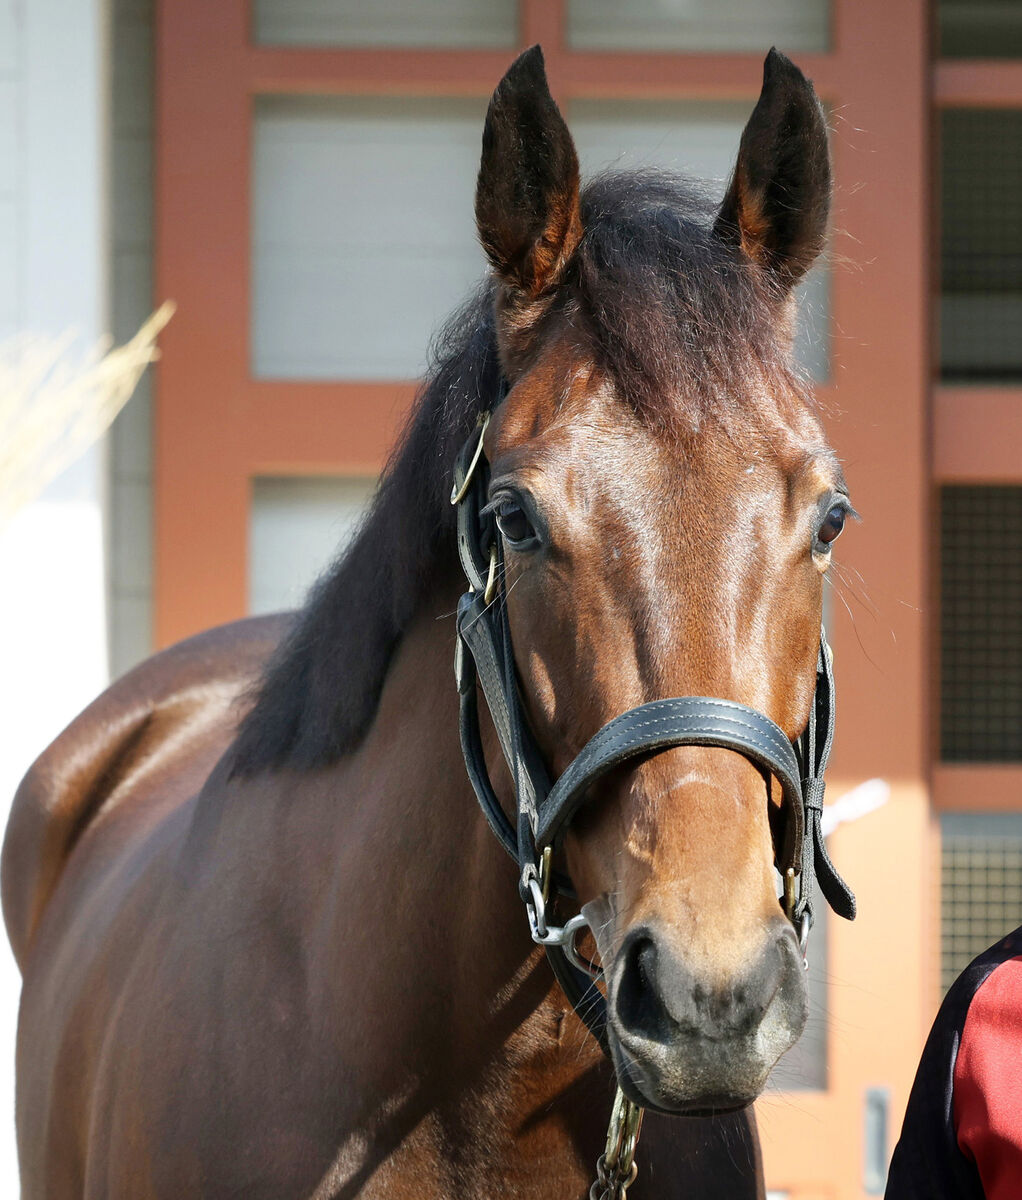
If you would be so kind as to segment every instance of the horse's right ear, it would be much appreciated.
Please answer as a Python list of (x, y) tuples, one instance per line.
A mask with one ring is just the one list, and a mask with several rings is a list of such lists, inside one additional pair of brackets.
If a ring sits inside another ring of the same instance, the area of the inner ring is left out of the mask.
[(483, 132), (482, 155), (475, 200), (475, 214), (480, 241), (499, 278), (525, 300), (536, 299), (545, 289), (556, 285), (583, 232), (579, 208), (579, 167), (574, 143), (548, 88), (541, 48), (534, 46), (515, 60), (496, 89), (490, 103)]
[(802, 277), (824, 246), (831, 195), (831, 176), (826, 125), (822, 108), (811, 83), (789, 59), (772, 48), (765, 61), (761, 95), (743, 133), (733, 177), (717, 218), (715, 231), (724, 240), (738, 244), (748, 257), (771, 272), (785, 293)]

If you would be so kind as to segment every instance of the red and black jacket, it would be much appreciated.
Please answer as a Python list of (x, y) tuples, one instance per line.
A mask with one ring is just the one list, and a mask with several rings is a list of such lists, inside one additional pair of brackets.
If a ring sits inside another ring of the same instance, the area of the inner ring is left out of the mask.
[(953, 985), (944, 1000), (925, 1045), (907, 1107), (902, 1133), (892, 1160), (885, 1197), (890, 1200), (1022, 1200), (1022, 926), (974, 960)]

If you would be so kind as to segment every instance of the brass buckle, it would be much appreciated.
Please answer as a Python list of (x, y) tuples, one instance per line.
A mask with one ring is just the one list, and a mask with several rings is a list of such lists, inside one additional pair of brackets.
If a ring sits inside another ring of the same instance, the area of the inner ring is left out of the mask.
[(798, 877), (793, 867), (788, 867), (784, 876), (784, 910), (790, 922), (795, 923), (795, 912), (797, 900), (796, 881)]

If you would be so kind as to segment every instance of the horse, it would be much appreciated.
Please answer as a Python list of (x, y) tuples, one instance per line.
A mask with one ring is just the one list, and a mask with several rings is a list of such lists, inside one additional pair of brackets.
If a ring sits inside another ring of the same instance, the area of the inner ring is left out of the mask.
[[(603, 965), (574, 1010), (530, 934), (539, 876), (522, 881), (476, 801), (464, 764), (452, 657), (462, 579), (450, 475), (463, 445), (487, 465), (480, 512), (495, 530), (485, 591), (468, 594), (504, 624), (513, 654), (510, 691), (550, 779), (561, 778), (593, 735), (619, 716), (671, 697), (710, 696), (796, 742), (810, 723), (818, 679), (823, 582), (833, 543), (851, 510), (847, 486), (792, 354), (793, 289), (824, 246), (831, 186), (825, 120), (810, 81), (773, 50), (722, 201), (669, 174), (617, 172), (580, 184), (577, 154), (535, 46), (516, 59), (494, 92), (486, 118), (474, 211), (490, 273), (447, 329), (361, 529), (297, 614), (242, 620), (168, 648), (115, 682), (38, 758), (17, 792), (2, 852), (5, 926), (24, 979), (17, 1047), (17, 1130), (25, 1200), (224, 1198), (583, 1197), (588, 1191), (616, 1084), (633, 1107), (648, 1109), (632, 1195), (663, 1200), (763, 1197), (763, 1174), (752, 1103), (806, 1021), (807, 991), (799, 939), (776, 885), (793, 821), (777, 771), (733, 744), (674, 743), (603, 765), (546, 860), (565, 886), (549, 913), (581, 910), (594, 939), (572, 953)], [(478, 704), (478, 755), (500, 811), (513, 824), (517, 798), (494, 716)], [(578, 1015), (602, 1004), (607, 1057)]]

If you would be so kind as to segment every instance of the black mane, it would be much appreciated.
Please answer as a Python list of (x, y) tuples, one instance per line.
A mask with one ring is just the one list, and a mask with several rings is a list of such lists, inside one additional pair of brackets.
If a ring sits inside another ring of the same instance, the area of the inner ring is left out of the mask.
[[(270, 662), (235, 744), (234, 771), (247, 775), (272, 767), (310, 768), (331, 763), (358, 745), (373, 718), (392, 654), (431, 585), (456, 569), (455, 520), (449, 497), (453, 460), (482, 412), (493, 404), (501, 384), (494, 319), (494, 285), (486, 282), (448, 324), (433, 347), (433, 368), (419, 395), (403, 435), (385, 469), (373, 503), (350, 547), (316, 584), (293, 629)], [(598, 365), (612, 374), (620, 391), (645, 421), (660, 427), (683, 418), (698, 425), (708, 413), (730, 425), (743, 416), (741, 380), (751, 357), (805, 395), (791, 371), (788, 350), (777, 342), (775, 297), (765, 276), (712, 231), (713, 209), (690, 183), (659, 173), (612, 173), (592, 181), (581, 194), (584, 235), (546, 321), (566, 318)]]

